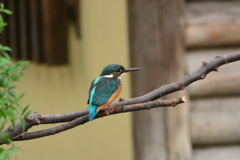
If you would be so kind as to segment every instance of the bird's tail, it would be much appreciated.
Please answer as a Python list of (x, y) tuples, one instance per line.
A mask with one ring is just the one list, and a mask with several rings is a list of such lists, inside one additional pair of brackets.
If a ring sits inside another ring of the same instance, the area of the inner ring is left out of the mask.
[(97, 110), (98, 106), (96, 105), (91, 105), (90, 103), (89, 108), (89, 121), (92, 121), (94, 118), (97, 112)]

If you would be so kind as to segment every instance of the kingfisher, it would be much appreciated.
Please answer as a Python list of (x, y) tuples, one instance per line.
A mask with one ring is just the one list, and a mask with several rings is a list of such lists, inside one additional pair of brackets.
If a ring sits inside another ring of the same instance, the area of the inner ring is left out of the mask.
[(140, 70), (143, 68), (125, 68), (121, 65), (117, 64), (110, 64), (105, 67), (102, 71), (99, 77), (92, 81), (89, 92), (88, 105), (89, 103), (89, 121), (92, 121), (96, 115), (103, 107), (107, 106), (109, 111), (113, 110), (114, 109), (110, 105), (119, 95), (122, 89), (122, 86), (121, 77), (126, 73)]

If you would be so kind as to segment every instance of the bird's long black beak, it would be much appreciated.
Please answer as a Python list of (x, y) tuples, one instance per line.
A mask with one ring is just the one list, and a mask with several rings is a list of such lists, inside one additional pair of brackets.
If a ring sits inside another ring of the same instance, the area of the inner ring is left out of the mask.
[(122, 72), (124, 73), (131, 72), (135, 71), (142, 70), (142, 68), (127, 68)]

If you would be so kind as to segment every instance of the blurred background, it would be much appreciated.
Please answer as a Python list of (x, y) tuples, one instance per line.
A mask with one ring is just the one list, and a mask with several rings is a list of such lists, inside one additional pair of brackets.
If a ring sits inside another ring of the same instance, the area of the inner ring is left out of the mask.
[[(145, 69), (138, 72), (125, 75), (123, 79), (123, 90), (120, 97), (127, 99), (145, 94), (165, 84), (171, 83), (179, 80), (187, 74), (196, 70), (202, 65), (202, 61), (211, 61), (215, 56), (233, 53), (240, 50), (240, 2), (236, 0), (223, 1), (219, 0), (132, 0), (40, 0), (36, 1), (26, 0), (0, 0), (6, 7), (15, 13), (5, 18), (9, 25), (0, 37), (0, 42), (13, 48), (12, 57), (17, 60), (27, 60), (31, 61), (28, 71), (19, 83), (18, 92), (26, 92), (22, 103), (30, 105), (30, 110), (50, 114), (67, 113), (87, 109), (88, 92), (91, 81), (97, 77), (106, 65), (116, 63), (128, 67), (140, 67)], [(207, 159), (230, 160), (240, 159), (240, 116), (240, 83), (239, 62), (220, 67), (218, 72), (210, 73), (204, 80), (196, 82), (182, 91), (162, 98), (164, 99), (182, 96), (187, 96), (188, 103), (179, 105), (174, 108), (161, 108), (131, 113), (127, 113), (101, 118), (56, 135), (16, 143), (21, 149), (12, 159), (24, 160), (33, 159), (95, 159), (104, 160), (108, 159), (123, 160), (203, 160)], [(55, 126), (57, 124), (36, 126), (29, 130), (34, 131)]]

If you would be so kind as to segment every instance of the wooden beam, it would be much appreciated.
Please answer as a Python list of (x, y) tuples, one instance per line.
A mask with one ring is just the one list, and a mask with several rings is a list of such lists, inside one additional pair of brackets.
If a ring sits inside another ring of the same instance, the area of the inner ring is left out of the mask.
[[(208, 75), (203, 81), (199, 81), (189, 86), (189, 92), (191, 97), (214, 96), (223, 96), (229, 95), (240, 94), (240, 76), (239, 72), (240, 64), (238, 63), (235, 63), (220, 67), (217, 72), (213, 72)], [(202, 61), (206, 61), (207, 62), (219, 55), (223, 55), (236, 52), (240, 50), (239, 46), (238, 48), (219, 48), (205, 49), (191, 50), (187, 52), (186, 62), (187, 64), (187, 72), (190, 73), (196, 70), (202, 65)]]
[[(134, 74), (132, 79), (133, 85), (132, 91), (134, 97), (144, 94), (160, 86), (177, 80), (183, 77), (184, 73), (184, 45), (183, 36), (184, 18), (183, 14), (184, 2), (183, 0), (170, 0), (166, 1), (162, 0), (151, 0), (153, 1), (143, 0), (133, 1), (129, 0), (128, 3), (129, 8), (130, 42), (131, 66), (144, 68), (144, 70)], [(137, 112), (133, 114), (134, 139), (135, 159), (140, 160), (147, 160), (151, 159), (160, 160), (187, 160), (191, 159), (191, 148), (190, 137), (188, 127), (188, 108), (185, 106), (180, 106), (178, 107), (169, 109), (163, 108), (146, 111)], [(180, 92), (181, 96), (186, 94)], [(179, 94), (174, 94), (174, 96), (179, 96)]]
[(193, 160), (239, 160), (240, 158), (240, 154), (239, 149), (240, 151), (240, 146), (238, 145), (232, 145), (230, 146), (217, 146), (199, 147), (194, 149), (193, 156)]
[[(218, 1), (216, 2), (223, 1), (227, 1), (225, 0), (186, 0), (187, 3), (192, 2), (200, 2), (213, 1)], [(235, 0), (227, 0), (230, 1), (237, 1)]]
[(240, 41), (240, 35), (239, 37), (240, 31), (240, 1), (210, 1), (206, 2), (197, 2), (187, 3), (186, 11), (188, 26), (186, 32), (187, 47), (195, 47), (216, 46), (226, 46), (239, 45)]
[(240, 99), (238, 95), (229, 97), (208, 98), (194, 99), (191, 101), (190, 114), (191, 112), (191, 134), (193, 145), (214, 145), (225, 144), (240, 143), (240, 129), (239, 125), (240, 119), (239, 112), (240, 114)]

